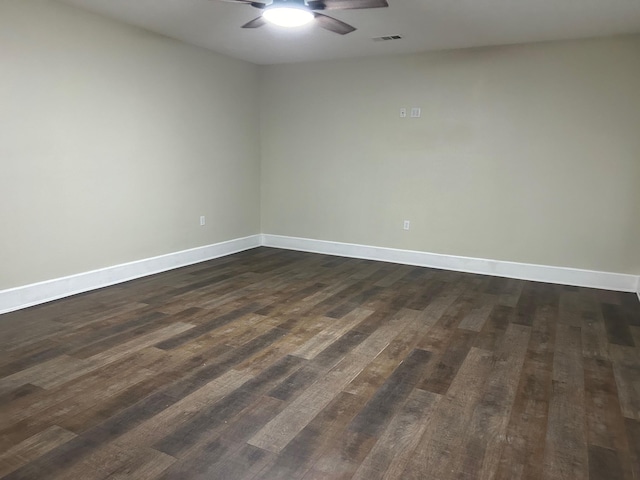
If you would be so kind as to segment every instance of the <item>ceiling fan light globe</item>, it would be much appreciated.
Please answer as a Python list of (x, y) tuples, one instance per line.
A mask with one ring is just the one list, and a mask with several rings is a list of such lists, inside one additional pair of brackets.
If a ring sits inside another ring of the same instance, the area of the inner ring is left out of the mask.
[(262, 16), (267, 21), (278, 26), (285, 27), (298, 27), (310, 23), (314, 18), (313, 12), (303, 7), (289, 6), (280, 6), (274, 5), (265, 9)]

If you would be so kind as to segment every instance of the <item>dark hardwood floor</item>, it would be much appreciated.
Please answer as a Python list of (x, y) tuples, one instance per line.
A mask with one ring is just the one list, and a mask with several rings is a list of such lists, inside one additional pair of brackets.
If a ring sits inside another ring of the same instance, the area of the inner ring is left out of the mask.
[(253, 250), (0, 316), (0, 479), (288, 479), (630, 479), (640, 480), (640, 304), (634, 294), (561, 286), (259, 247)]

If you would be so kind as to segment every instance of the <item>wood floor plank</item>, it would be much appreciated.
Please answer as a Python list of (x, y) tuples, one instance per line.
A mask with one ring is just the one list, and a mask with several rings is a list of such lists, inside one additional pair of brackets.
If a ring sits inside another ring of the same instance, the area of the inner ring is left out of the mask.
[(610, 352), (617, 389), (619, 399), (624, 417), (640, 420), (640, 349), (616, 345), (610, 345)]
[(88, 480), (99, 480), (109, 475), (130, 461), (136, 456), (142, 454), (138, 451), (123, 451), (110, 444), (102, 444), (89, 452), (88, 454), (78, 461), (72, 461), (60, 466), (55, 473), (50, 474), (50, 478), (57, 480), (62, 480), (72, 478), (82, 478)]
[(38, 391), (31, 395), (24, 398), (17, 398), (12, 403), (5, 406), (6, 416), (0, 420), (0, 430), (30, 417), (43, 417), (50, 421), (50, 416), (44, 412), (50, 412), (58, 405), (64, 406), (75, 403), (74, 414), (78, 415), (77, 406), (81, 404), (83, 399), (90, 403), (92, 399), (98, 402), (108, 400), (109, 396), (123, 387), (134, 384), (142, 379), (149, 377), (153, 373), (147, 368), (150, 362), (155, 362), (158, 358), (155, 354), (146, 355), (144, 350), (133, 354), (124, 361), (113, 362), (99, 370), (94, 370), (67, 383), (47, 390), (38, 387)]
[(0, 378), (3, 378), (26, 369), (30, 367), (41, 363), (45, 361), (51, 360), (62, 355), (68, 351), (67, 347), (51, 341), (48, 338), (45, 343), (39, 345), (34, 349), (28, 349), (25, 351), (13, 352), (2, 359), (5, 360), (0, 368)]
[(495, 478), (507, 480), (519, 478), (541, 478), (544, 449), (548, 419), (549, 400), (552, 384), (552, 375), (558, 307), (549, 305), (541, 305), (536, 308), (527, 353), (525, 357), (506, 433), (506, 439)]
[(470, 351), (458, 372), (446, 395), (441, 398), (432, 414), (433, 419), (428, 425), (399, 478), (410, 479), (436, 478), (441, 479), (451, 478), (452, 472), (449, 465), (453, 458), (454, 452), (462, 446), (474, 409), (484, 390), (483, 387), (490, 372), (493, 361), (493, 353), (473, 347)]
[(452, 305), (462, 294), (463, 289), (454, 286), (453, 288), (444, 288), (437, 293), (423, 310), (424, 317), (432, 320), (432, 324), (439, 320)]
[[(482, 329), (478, 334), (473, 345), (478, 348), (490, 351), (494, 351), (500, 343), (507, 329), (510, 322), (515, 321), (517, 310), (511, 307), (501, 305), (497, 305), (490, 313)], [(532, 318), (520, 323), (527, 325), (532, 324), (534, 320), (533, 313)]]
[(588, 441), (590, 446), (590, 467), (591, 465), (591, 447), (601, 447), (607, 450), (612, 450), (615, 454), (622, 478), (632, 479), (631, 465), (624, 420), (618, 397), (613, 368), (610, 362), (602, 359), (585, 359), (585, 389), (586, 411)]
[(496, 288), (487, 290), (487, 293), (498, 295), (498, 304), (504, 306), (514, 308), (517, 306), (520, 296), (522, 293), (525, 283), (518, 280), (494, 277), (490, 282), (500, 281), (500, 285)]
[(53, 376), (57, 375), (61, 372), (71, 371), (75, 372), (86, 366), (87, 362), (64, 355), (31, 367), (0, 379), (0, 393), (4, 394), (20, 387), (26, 384), (32, 384), (36, 386), (40, 383), (44, 383)]
[(159, 330), (122, 344), (118, 345), (107, 351), (86, 359), (78, 359), (65, 355), (56, 358), (13, 374), (0, 380), (0, 392), (5, 392), (27, 383), (46, 388), (50, 388), (80, 376), (86, 373), (118, 360), (161, 339), (178, 334), (193, 327), (191, 325), (178, 322)]
[(293, 401), (289, 406), (249, 440), (249, 444), (274, 453), (279, 453), (321, 410), (325, 408), (342, 389), (347, 384), (358, 374), (370, 360), (370, 356), (352, 354), (341, 362), (324, 377), (313, 384)]
[(458, 328), (480, 332), (498, 300), (494, 298), (489, 298), (491, 299), (484, 300), (461, 320)]
[[(260, 397), (251, 406), (242, 411), (239, 421), (231, 423), (217, 435), (210, 437), (196, 448), (192, 449), (171, 467), (162, 477), (179, 479), (187, 477), (195, 479), (223, 478), (241, 478), (250, 477), (259, 471), (274, 458), (273, 454), (245, 444), (246, 440), (250, 437), (263, 425), (281, 411), (283, 402), (272, 398)], [(230, 477), (225, 475), (235, 475)]]
[(290, 373), (304, 364), (304, 360), (291, 356), (286, 356), (277, 362), (264, 369), (260, 374), (246, 382), (216, 402), (208, 403), (206, 407), (200, 410), (195, 416), (154, 444), (154, 448), (177, 458), (204, 439), (211, 438), (212, 434), (224, 427), (225, 419), (234, 417), (247, 407), (258, 397), (262, 395), (280, 381), (287, 377)]
[(551, 479), (588, 478), (588, 457), (585, 416), (584, 372), (580, 328), (558, 324), (556, 342), (563, 345), (563, 349), (556, 349), (553, 368), (553, 386), (549, 406), (549, 413), (543, 473), (544, 477)]
[(314, 465), (312, 470), (329, 474), (331, 478), (340, 479), (350, 479), (355, 473), (358, 467), (366, 457), (375, 443), (376, 438), (362, 433), (346, 430), (336, 441), (331, 447), (321, 455)]
[(186, 331), (182, 332), (178, 335), (174, 335), (170, 338), (157, 342), (156, 347), (165, 350), (173, 349), (189, 341), (199, 337), (204, 334), (222, 327), (236, 320), (261, 308), (262, 304), (257, 302), (253, 302), (239, 307), (225, 314), (201, 323), (197, 326)]
[(298, 480), (527, 479), (607, 479), (640, 480), (640, 302), (635, 294), (550, 284), (261, 247), (0, 316), (0, 479), (160, 480)]
[(487, 380), (484, 393), (477, 406), (470, 423), (463, 455), (457, 466), (460, 478), (470, 478), (493, 479), (499, 467), (510, 416), (516, 393), (519, 379), (527, 350), (531, 332), (531, 327), (513, 323), (509, 326), (502, 343), (495, 355), (495, 363)]
[(405, 358), (407, 354), (415, 348), (422, 335), (426, 334), (437, 320), (436, 316), (426, 315), (422, 312), (417, 312), (403, 309), (402, 314), (412, 318), (407, 325), (379, 355), (375, 357), (349, 385), (343, 390), (367, 398), (371, 398), (377, 389), (385, 382), (388, 377)]
[(309, 422), (316, 415), (347, 385), (365, 368), (367, 364), (385, 348), (398, 333), (398, 327), (407, 320), (401, 315), (395, 317), (360, 344), (342, 361), (324, 377), (312, 385), (292, 402), (288, 408), (270, 422), (247, 443), (252, 445), (276, 453), (282, 450)]
[(391, 373), (385, 382), (375, 393), (354, 419), (349, 426), (349, 430), (374, 437), (378, 437), (384, 429), (399, 407), (403, 405), (411, 392), (425, 375), (431, 356), (430, 352), (418, 349), (414, 349), (407, 355), (405, 360)]
[(549, 404), (548, 400), (551, 390), (552, 368), (528, 357), (525, 361), (506, 433), (506, 440), (495, 478), (504, 480), (536, 478), (543, 478), (542, 473), (545, 441), (547, 426)]
[[(122, 344), (125, 340), (129, 340), (126, 335), (131, 335), (131, 331), (143, 327), (153, 327), (159, 325), (165, 325), (161, 320), (167, 320), (167, 315), (154, 311), (151, 306), (146, 306), (142, 309), (137, 311), (135, 315), (114, 316), (73, 330), (66, 335), (61, 336), (60, 341), (69, 347), (68, 354), (80, 358), (91, 355), (82, 355), (83, 350), (88, 350), (95, 344), (99, 344), (102, 342), (109, 342), (112, 336), (121, 341), (114, 341), (112, 345)], [(172, 323), (169, 318), (168, 323)]]
[(164, 394), (178, 400), (187, 395), (195, 391), (212, 380), (226, 373), (228, 369), (234, 367), (240, 363), (246, 358), (268, 347), (274, 342), (286, 335), (286, 332), (276, 327), (269, 330), (235, 349), (232, 349), (216, 357), (213, 362), (204, 363), (200, 366), (185, 374), (165, 390)]
[(260, 473), (261, 476), (271, 479), (280, 479), (299, 478), (305, 474), (323, 453), (330, 449), (335, 443), (339, 442), (344, 433), (345, 427), (363, 405), (365, 399), (342, 391), (286, 446), (278, 456), (274, 456)]
[(126, 480), (130, 479), (143, 480), (155, 480), (177, 461), (176, 459), (170, 456), (154, 450), (146, 450), (142, 453), (135, 456), (123, 464), (103, 479), (105, 480)]
[(353, 480), (373, 480), (389, 478), (399, 478), (407, 463), (411, 454), (415, 449), (431, 418), (432, 412), (440, 399), (440, 395), (418, 389), (414, 389), (405, 403), (397, 414), (393, 418), (372, 449), (356, 471)]
[[(543, 283), (525, 282), (521, 290), (519, 298), (515, 306), (515, 310), (512, 322), (527, 326), (531, 326), (533, 322), (535, 313), (538, 307), (546, 303), (554, 303), (549, 298), (549, 290)], [(574, 306), (573, 299), (569, 305)], [(559, 301), (563, 300), (560, 297)], [(561, 308), (562, 311), (562, 303)]]
[(637, 347), (640, 346), (640, 327), (635, 326), (631, 326), (630, 328), (632, 336), (634, 340), (634, 342)]
[(582, 325), (582, 312), (581, 303), (582, 299), (579, 291), (563, 291), (559, 297), (559, 309), (558, 322), (568, 326), (581, 327)]
[(581, 326), (582, 334), (583, 355), (585, 358), (609, 360), (609, 344), (606, 331), (605, 324), (601, 311), (597, 309), (583, 313)]
[(445, 394), (457, 373), (457, 372), (475, 341), (475, 335), (469, 332), (457, 329), (453, 333), (448, 339), (448, 344), (446, 348), (434, 363), (431, 369), (418, 387), (419, 388), (439, 394)]
[(30, 437), (4, 452), (0, 456), (0, 478), (25, 465), (60, 445), (66, 443), (77, 435), (54, 425)]
[(193, 328), (193, 325), (180, 322), (176, 322), (158, 330), (154, 331), (120, 344), (83, 360), (85, 363), (79, 368), (67, 368), (62, 371), (59, 371), (54, 375), (34, 381), (33, 383), (44, 388), (50, 388), (64, 383), (81, 375), (98, 369), (131, 355), (136, 352), (154, 344), (166, 338), (181, 334)]
[(592, 480), (620, 480), (624, 479), (623, 471), (616, 451), (599, 446), (589, 445), (589, 478)]
[(123, 374), (109, 379), (102, 377), (95, 382), (102, 386), (94, 389), (86, 389), (74, 396), (52, 404), (49, 408), (39, 411), (37, 419), (30, 418), (20, 420), (1, 431), (2, 437), (1, 444), (16, 442), (53, 424), (61, 426), (73, 431), (68, 424), (77, 416), (82, 414), (85, 410), (90, 409), (98, 402), (105, 401), (131, 386), (153, 376), (153, 372), (143, 369), (132, 369), (128, 372), (123, 370)]
[(389, 287), (393, 286), (396, 282), (400, 280), (409, 274), (413, 269), (409, 266), (401, 265), (396, 268), (389, 274), (375, 283), (376, 286), (383, 287)]
[(610, 343), (620, 345), (633, 347), (635, 344), (630, 329), (627, 317), (622, 307), (616, 305), (604, 303), (602, 306), (602, 312), (604, 319), (607, 333)]
[(15, 401), (28, 397), (30, 401), (36, 394), (44, 392), (44, 389), (30, 384), (25, 384), (15, 389), (9, 391), (4, 394), (0, 395), (0, 405), (8, 405)]
[(326, 328), (319, 333), (315, 335), (297, 349), (291, 354), (307, 359), (311, 359), (359, 323), (365, 318), (373, 313), (371, 310), (357, 308), (337, 321), (331, 322)]
[(4, 329), (2, 338), (0, 340), (0, 345), (3, 351), (9, 352), (25, 348), (44, 339), (50, 338), (65, 330), (63, 326), (56, 322), (34, 318), (27, 322), (16, 322), (17, 325), (22, 325), (18, 329), (10, 325)]
[[(199, 478), (203, 480), (208, 480), (212, 478), (243, 480), (249, 480), (259, 478), (261, 472), (273, 457), (273, 454), (252, 446), (245, 444), (231, 456), (216, 464)], [(180, 480), (185, 476), (166, 476), (161, 479), (166, 480), (174, 478)], [(194, 480), (198, 480), (198, 476), (194, 476)]]
[(630, 448), (630, 459), (632, 467), (634, 480), (640, 478), (640, 421), (626, 418), (625, 422), (628, 444)]
[(213, 404), (238, 388), (251, 378), (251, 374), (230, 370), (228, 372), (181, 399), (164, 410), (121, 436), (115, 442), (124, 448), (130, 448), (140, 446), (151, 446), (162, 439), (177, 428), (192, 418), (208, 405)]

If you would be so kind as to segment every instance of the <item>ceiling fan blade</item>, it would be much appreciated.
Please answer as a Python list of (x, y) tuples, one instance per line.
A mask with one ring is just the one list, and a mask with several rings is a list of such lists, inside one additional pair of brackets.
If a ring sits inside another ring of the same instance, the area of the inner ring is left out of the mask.
[(259, 9), (263, 9), (266, 8), (267, 4), (250, 0), (219, 0), (228, 3), (242, 4), (246, 4), (254, 7)]
[(343, 35), (350, 33), (356, 30), (356, 28), (352, 26), (334, 18), (321, 14), (315, 12), (315, 20), (318, 25), (323, 28), (331, 31), (338, 34)]
[[(331, 10), (354, 9), (385, 8), (389, 6), (387, 0), (318, 0), (308, 1), (309, 7), (313, 10)], [(318, 8), (311, 5), (318, 5)]]
[(266, 24), (266, 22), (262, 16), (260, 16), (243, 25), (241, 28), (256, 28), (261, 27)]
[(312, 10), (322, 10), (326, 9), (326, 6), (324, 1), (320, 0), (308, 0), (307, 2), (307, 6)]

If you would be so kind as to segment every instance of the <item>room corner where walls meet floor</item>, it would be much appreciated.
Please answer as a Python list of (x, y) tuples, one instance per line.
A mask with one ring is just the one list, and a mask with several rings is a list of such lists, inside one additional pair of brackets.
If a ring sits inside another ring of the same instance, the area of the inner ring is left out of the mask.
[(635, 292), (640, 300), (640, 276), (618, 273), (593, 271), (553, 266), (528, 264), (397, 249), (267, 234), (259, 234), (214, 244), (73, 275), (0, 291), (0, 314), (6, 313), (108, 286), (229, 255), (261, 246), (371, 260), (485, 275), (625, 292)]

